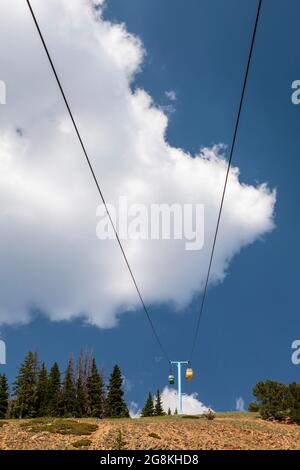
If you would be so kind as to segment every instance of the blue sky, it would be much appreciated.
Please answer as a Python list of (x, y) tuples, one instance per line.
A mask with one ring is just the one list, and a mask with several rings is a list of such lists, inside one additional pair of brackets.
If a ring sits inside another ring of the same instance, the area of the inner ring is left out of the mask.
[[(201, 401), (217, 410), (234, 410), (236, 398), (242, 396), (248, 403), (251, 399), (251, 389), (258, 380), (272, 379), (289, 382), (298, 380), (300, 369), (291, 364), (291, 343), (300, 336), (298, 305), (298, 267), (300, 263), (298, 244), (300, 229), (298, 218), (299, 130), (300, 107), (291, 104), (291, 82), (300, 78), (300, 64), (298, 59), (299, 1), (264, 0), (233, 164), (240, 168), (242, 181), (247, 183), (266, 182), (277, 191), (275, 230), (241, 251), (233, 260), (223, 283), (209, 289), (193, 365), (196, 378), (183, 386), (186, 393), (197, 392)], [(230, 144), (257, 3), (252, 0), (190, 0), (184, 3), (179, 0), (108, 0), (104, 16), (114, 22), (124, 22), (128, 30), (142, 38), (147, 55), (141, 72), (133, 85), (145, 88), (160, 106), (170, 105), (164, 91), (173, 89), (176, 93), (175, 110), (171, 115), (166, 138), (173, 145), (194, 153), (201, 147), (220, 142)], [(149, 390), (153, 391), (166, 385), (168, 369), (164, 361), (159, 360), (160, 353), (142, 311), (121, 315), (120, 324), (116, 328), (102, 330), (77, 320), (66, 322), (51, 322), (40, 312), (35, 312), (35, 320), (24, 326), (2, 327), (1, 332), (7, 344), (7, 365), (0, 368), (12, 378), (26, 351), (35, 348), (49, 365), (54, 359), (64, 365), (70, 353), (79, 354), (81, 349), (93, 349), (99, 364), (108, 375), (114, 363), (118, 362), (128, 381), (126, 399), (141, 404)], [(184, 359), (188, 355), (200, 300), (198, 296), (183, 313), (175, 314), (170, 307), (148, 306), (163, 342), (172, 359)]]

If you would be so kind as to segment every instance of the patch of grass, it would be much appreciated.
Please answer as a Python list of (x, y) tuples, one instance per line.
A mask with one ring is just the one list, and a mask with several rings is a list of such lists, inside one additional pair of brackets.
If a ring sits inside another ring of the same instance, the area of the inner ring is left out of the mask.
[(123, 436), (121, 430), (118, 430), (117, 435), (113, 443), (112, 449), (115, 450), (124, 450), (126, 445), (126, 441), (124, 439), (123, 441)]
[[(53, 422), (54, 418), (48, 417), (41, 417), (37, 418), (33, 418), (31, 419), (29, 418), (24, 420), (24, 425), (27, 424), (35, 422), (33, 423), (38, 424), (44, 424)], [(16, 421), (19, 421), (18, 417), (17, 419), (16, 417)]]
[(258, 417), (259, 415), (258, 413), (250, 412), (237, 412), (232, 411), (228, 412), (220, 412), (216, 413), (217, 418), (226, 418), (243, 419), (241, 418), (248, 419), (252, 419)]
[(21, 427), (30, 432), (47, 432), (60, 434), (65, 435), (90, 435), (98, 429), (98, 426), (95, 424), (66, 419), (51, 419), (43, 418), (41, 419), (37, 419), (31, 420), (22, 424)]
[(161, 439), (161, 437), (157, 434), (153, 432), (151, 433), (149, 433), (148, 436), (156, 439)]
[(242, 431), (247, 431), (251, 430), (255, 432), (256, 431), (260, 431), (266, 433), (270, 435), (282, 434), (282, 429), (280, 425), (275, 427), (269, 427), (267, 422), (261, 422), (258, 420), (249, 420), (241, 419), (237, 418), (239, 419), (228, 419), (228, 424), (234, 428), (238, 429)]
[(80, 439), (80, 440), (73, 442), (72, 445), (73, 447), (81, 449), (84, 448), (89, 447), (89, 445), (93, 442), (89, 439)]

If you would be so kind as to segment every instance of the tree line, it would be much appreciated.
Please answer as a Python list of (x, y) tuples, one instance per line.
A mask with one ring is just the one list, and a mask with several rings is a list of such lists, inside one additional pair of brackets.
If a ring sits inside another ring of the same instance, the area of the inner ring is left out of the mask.
[(141, 413), (141, 417), (162, 416), (166, 414), (163, 409), (160, 392), (161, 391), (157, 390), (156, 399), (154, 400), (150, 391), (149, 393), (144, 406)]
[(289, 422), (300, 424), (300, 384), (294, 383), (286, 385), (280, 382), (268, 380), (268, 381), (257, 383), (252, 392), (257, 401), (250, 403), (248, 410), (259, 412), (262, 418), (268, 420), (273, 420)]
[[(141, 412), (141, 417), (166, 416), (165, 415), (171, 416), (172, 414), (171, 410), (169, 407), (167, 413), (164, 411), (160, 391), (159, 389), (156, 394), (155, 399), (154, 399), (151, 393), (152, 392), (149, 392), (147, 397), (143, 408)], [(174, 416), (178, 414), (177, 407), (174, 412)]]
[(40, 361), (37, 353), (29, 351), (26, 355), (24, 360), (20, 367), (16, 378), (13, 384), (11, 395), (9, 388), (8, 381), (5, 374), (0, 374), (0, 419), (7, 418), (31, 418), (47, 416), (60, 417), (77, 417), (114, 418), (129, 417), (129, 412), (123, 397), (123, 379), (119, 365), (115, 365), (109, 379), (108, 385), (106, 386), (103, 373), (97, 366), (95, 358), (90, 354), (81, 354), (75, 367), (73, 355), (69, 359), (66, 371), (62, 373), (56, 361), (48, 372), (45, 363)]

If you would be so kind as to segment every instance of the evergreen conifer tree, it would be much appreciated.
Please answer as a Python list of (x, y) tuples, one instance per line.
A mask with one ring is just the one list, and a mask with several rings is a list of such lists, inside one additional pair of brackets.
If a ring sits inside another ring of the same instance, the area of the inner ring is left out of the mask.
[(142, 410), (141, 415), (143, 417), (147, 417), (154, 416), (154, 408), (153, 399), (151, 394), (149, 391), (149, 393), (144, 406)]
[(79, 375), (77, 379), (76, 386), (76, 405), (75, 403), (76, 415), (77, 417), (81, 417), (85, 416), (86, 412), (86, 397), (83, 385), (83, 383), (81, 375)]
[(5, 374), (1, 374), (0, 377), (0, 419), (4, 419), (7, 415), (9, 404), (9, 390), (7, 378)]
[(123, 381), (120, 368), (118, 365), (115, 365), (112, 373), (110, 377), (107, 396), (105, 404), (105, 416), (114, 418), (129, 417), (129, 412), (126, 404), (123, 398), (124, 393), (122, 389)]
[(61, 413), (61, 375), (59, 367), (56, 361), (51, 368), (48, 380), (48, 400), (47, 413), (49, 416), (53, 416), (58, 417)]
[(160, 392), (161, 391), (157, 390), (155, 406), (154, 411), (155, 416), (161, 416), (165, 415), (162, 404)]
[(105, 395), (104, 384), (102, 374), (98, 371), (95, 359), (93, 357), (92, 364), (90, 374), (88, 381), (88, 389), (89, 407), (90, 407), (89, 411), (89, 415), (93, 417), (103, 418), (104, 416)]
[(44, 363), (42, 363), (39, 369), (37, 381), (37, 415), (40, 416), (46, 416), (48, 411), (48, 373)]
[(86, 415), (87, 413), (87, 397), (84, 380), (84, 371), (83, 354), (81, 351), (78, 361), (77, 365), (76, 384), (76, 405), (75, 403), (76, 415), (78, 417), (82, 417)]
[(15, 412), (19, 418), (34, 417), (37, 415), (37, 369), (38, 371), (37, 362), (38, 364), (37, 354), (29, 351), (20, 367), (19, 372), (14, 383), (14, 387), (15, 405), (16, 405)]
[(62, 412), (64, 416), (68, 417), (73, 416), (76, 412), (76, 390), (74, 378), (74, 369), (73, 356), (69, 360), (64, 380), (63, 384), (62, 393)]
[(81, 368), (81, 372), (82, 382), (83, 387), (85, 396), (85, 411), (87, 415), (90, 415), (91, 406), (90, 403), (89, 392), (88, 388), (89, 386), (89, 381), (91, 374), (93, 356), (91, 352), (85, 351), (85, 353), (81, 352), (81, 356), (79, 359), (79, 363), (80, 363), (78, 367)]

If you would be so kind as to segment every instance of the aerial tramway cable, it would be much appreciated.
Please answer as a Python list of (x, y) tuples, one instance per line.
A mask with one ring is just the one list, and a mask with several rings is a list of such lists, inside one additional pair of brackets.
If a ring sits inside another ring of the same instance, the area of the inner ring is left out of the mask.
[(190, 357), (190, 361), (192, 361), (199, 332), (200, 323), (203, 315), (204, 306), (206, 298), (208, 286), (212, 264), (221, 218), (223, 208), (229, 173), (230, 169), (236, 141), (244, 99), (248, 78), (251, 61), (252, 57), (261, 8), (262, 4), (262, 0), (259, 0), (258, 3), (256, 16), (247, 63), (245, 71), (243, 84), (234, 131), (230, 151), (224, 185), (222, 195), (213, 241), (212, 247), (205, 284), (195, 330), (194, 339), (193, 339)]
[[(26, 0), (28, 6), (32, 17), (51, 67), (60, 91), (67, 109), (88, 166), (107, 214), (123, 256), (144, 311), (163, 356), (170, 363), (170, 375), (169, 377), (170, 383), (175, 381), (173, 376), (171, 362), (162, 344), (144, 301), (136, 280), (112, 219), (99, 183), (87, 152), (79, 131), (78, 127), (74, 118), (68, 101), (65, 94), (60, 80), (40, 28), (38, 22), (31, 5), (30, 0)], [(189, 365), (192, 360), (198, 336), (200, 324), (203, 314), (212, 264), (219, 228), (223, 208), (229, 173), (237, 137), (241, 114), (246, 88), (253, 51), (262, 2), (262, 0), (259, 0), (252, 38), (244, 79), (234, 131), (223, 190), (211, 252), (204, 290), (197, 320), (194, 338), (192, 344)], [(192, 370), (189, 366), (188, 379), (192, 378)]]
[(127, 257), (119, 237), (115, 226), (105, 200), (104, 196), (87, 152), (77, 125), (66, 96), (49, 51), (40, 28), (36, 17), (32, 7), (30, 1), (26, 0), (32, 17), (40, 38), (48, 59), (57, 83), (67, 109), (77, 136), (88, 166), (107, 214), (123, 256), (139, 298), (156, 340), (165, 359), (170, 363), (168, 356), (162, 344), (146, 306), (134, 275)]

